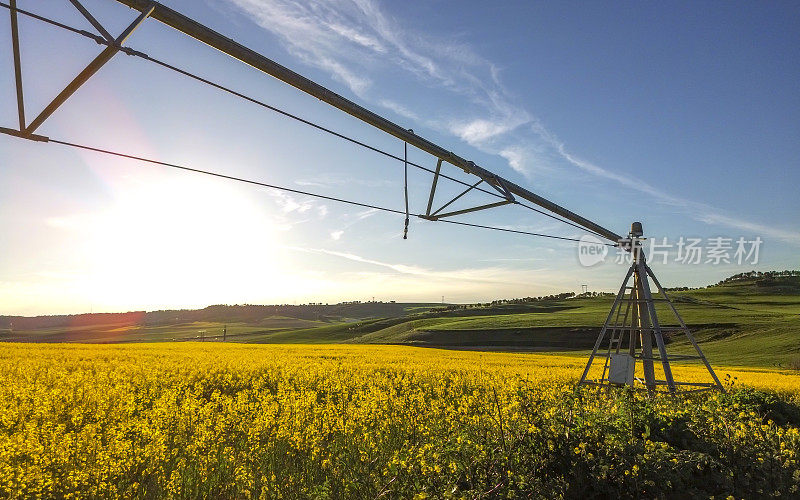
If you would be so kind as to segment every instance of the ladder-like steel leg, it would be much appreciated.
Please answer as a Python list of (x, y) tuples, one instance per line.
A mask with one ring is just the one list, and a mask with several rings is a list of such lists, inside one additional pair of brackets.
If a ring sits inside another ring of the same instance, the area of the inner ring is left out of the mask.
[(619, 307), (625, 292), (628, 281), (630, 278), (634, 268), (630, 268), (617, 295), (611, 310), (608, 315), (600, 334), (597, 339), (592, 352), (582, 375), (579, 383), (583, 383), (586, 382), (586, 378), (599, 348), (605, 336), (610, 323), (614, 315), (615, 310)]
[[(579, 383), (596, 385), (602, 388), (622, 384), (635, 384), (637, 380), (642, 383), (649, 394), (654, 395), (660, 387), (665, 387), (668, 393), (675, 394), (682, 385), (697, 390), (716, 389), (725, 390), (691, 333), (647, 263), (641, 249), (641, 225), (636, 232), (636, 222), (631, 232), (630, 247), (632, 254), (632, 264), (628, 271), (594, 346)], [(675, 380), (669, 360), (698, 360), (703, 362), (715, 383), (679, 382)], [(698, 355), (668, 355), (664, 333), (678, 331), (684, 332)], [(664, 327), (659, 319), (655, 305), (656, 300), (665, 301), (679, 322), (680, 327), (668, 326)], [(587, 376), (607, 335), (609, 339), (601, 378), (589, 380)], [(636, 360), (642, 360), (643, 379), (630, 379), (630, 370), (625, 380), (621, 376), (626, 369), (635, 371)], [(661, 362), (665, 380), (656, 379), (655, 361)], [(619, 355), (627, 338), (627, 357), (611, 359), (614, 354)], [(657, 291), (663, 297), (653, 298), (649, 279), (652, 279)], [(627, 302), (624, 313), (622, 309), (623, 302)], [(654, 355), (653, 343), (659, 354)], [(632, 277), (632, 286), (627, 286)], [(631, 290), (626, 299), (626, 290)]]
[(619, 354), (622, 345), (622, 341), (626, 330), (625, 326), (626, 326), (631, 308), (632, 302), (627, 299), (625, 311), (621, 324), (619, 319), (620, 317), (622, 308), (618, 306), (611, 334), (608, 349), (601, 379), (603, 381), (606, 377), (611, 356), (611, 351), (615, 349), (615, 354)]

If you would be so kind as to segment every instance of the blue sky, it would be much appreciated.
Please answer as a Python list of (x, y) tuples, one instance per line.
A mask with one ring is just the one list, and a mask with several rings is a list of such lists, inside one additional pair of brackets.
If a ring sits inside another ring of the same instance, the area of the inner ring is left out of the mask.
[[(797, 268), (800, 244), (799, 159), (800, 10), (796, 3), (694, 2), (425, 2), (242, 0), (194, 2), (174, 0), (163, 2), (457, 153), (621, 234), (633, 220), (642, 220), (648, 235), (674, 242), (682, 237), (763, 239), (758, 265), (652, 264), (664, 285), (703, 285), (744, 270)], [(336, 302), (340, 300), (471, 301), (569, 291), (616, 289), (625, 268), (610, 261), (589, 268), (579, 265), (576, 243), (412, 220), (408, 241), (402, 239), (402, 217), (149, 166), (130, 161), (2, 136), (0, 140), (0, 314), (23, 314), (195, 307), (216, 303)], [(38, 130), (44, 135), (335, 196), (402, 209), (402, 165), (133, 57), (119, 54)], [(310, 97), (150, 19), (127, 41), (129, 46), (399, 155), (403, 144)], [(29, 120), (101, 49), (93, 42), (22, 17), (20, 23), (27, 112)], [(460, 216), (462, 221), (578, 238), (582, 232), (517, 206)], [(0, 29), (0, 126), (16, 125), (9, 24), (5, 16)], [(91, 27), (66, 0), (19, 0), (19, 6), (91, 31)], [(112, 33), (120, 33), (135, 13), (111, 0), (84, 2)], [(409, 182), (412, 211), (424, 211), (431, 175), (411, 169)], [(436, 159), (411, 148), (410, 159), (434, 168)], [(436, 199), (460, 192), (458, 186), (445, 184)], [(452, 165), (446, 173), (470, 181)], [(485, 201), (478, 195), (461, 205)]]

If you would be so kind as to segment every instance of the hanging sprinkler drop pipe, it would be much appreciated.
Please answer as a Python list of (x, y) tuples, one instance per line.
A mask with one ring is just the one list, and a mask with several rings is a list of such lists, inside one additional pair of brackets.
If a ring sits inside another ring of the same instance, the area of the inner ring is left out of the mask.
[[(407, 239), (408, 230), (409, 224), (409, 210), (408, 187), (408, 160), (407, 155), (408, 151), (407, 149), (408, 143), (404, 141), (404, 185), (405, 207), (405, 222), (403, 236), (403, 240)], [(413, 134), (413, 130), (409, 129), (409, 132)]]

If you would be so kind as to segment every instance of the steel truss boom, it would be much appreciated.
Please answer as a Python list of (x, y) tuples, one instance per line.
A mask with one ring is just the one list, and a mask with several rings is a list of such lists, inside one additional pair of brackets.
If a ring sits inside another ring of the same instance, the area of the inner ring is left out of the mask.
[[(413, 146), (478, 177), (505, 195), (508, 202), (514, 202), (513, 194), (565, 218), (615, 243), (622, 239), (620, 235), (487, 170), (466, 159), (359, 105), (307, 78), (283, 66), (261, 54), (164, 5), (148, 0), (116, 0), (121, 3), (140, 12), (150, 12), (149, 17), (169, 26), (243, 62), (329, 104)], [(434, 219), (466, 212), (458, 211), (440, 215), (429, 215)], [(490, 204), (467, 211), (489, 208), (498, 204)]]

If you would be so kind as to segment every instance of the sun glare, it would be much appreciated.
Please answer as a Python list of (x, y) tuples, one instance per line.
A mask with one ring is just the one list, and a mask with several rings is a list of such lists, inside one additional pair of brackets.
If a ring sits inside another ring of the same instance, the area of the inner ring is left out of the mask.
[(183, 179), (156, 182), (137, 182), (118, 193), (116, 202), (104, 213), (85, 221), (90, 237), (87, 246), (91, 270), (87, 293), (101, 302), (112, 304), (136, 304), (143, 308), (167, 305), (188, 307), (256, 298), (268, 294), (271, 288), (286, 289), (286, 268), (291, 267), (282, 254), (280, 235), (266, 210), (254, 201), (251, 193), (211, 179)]

